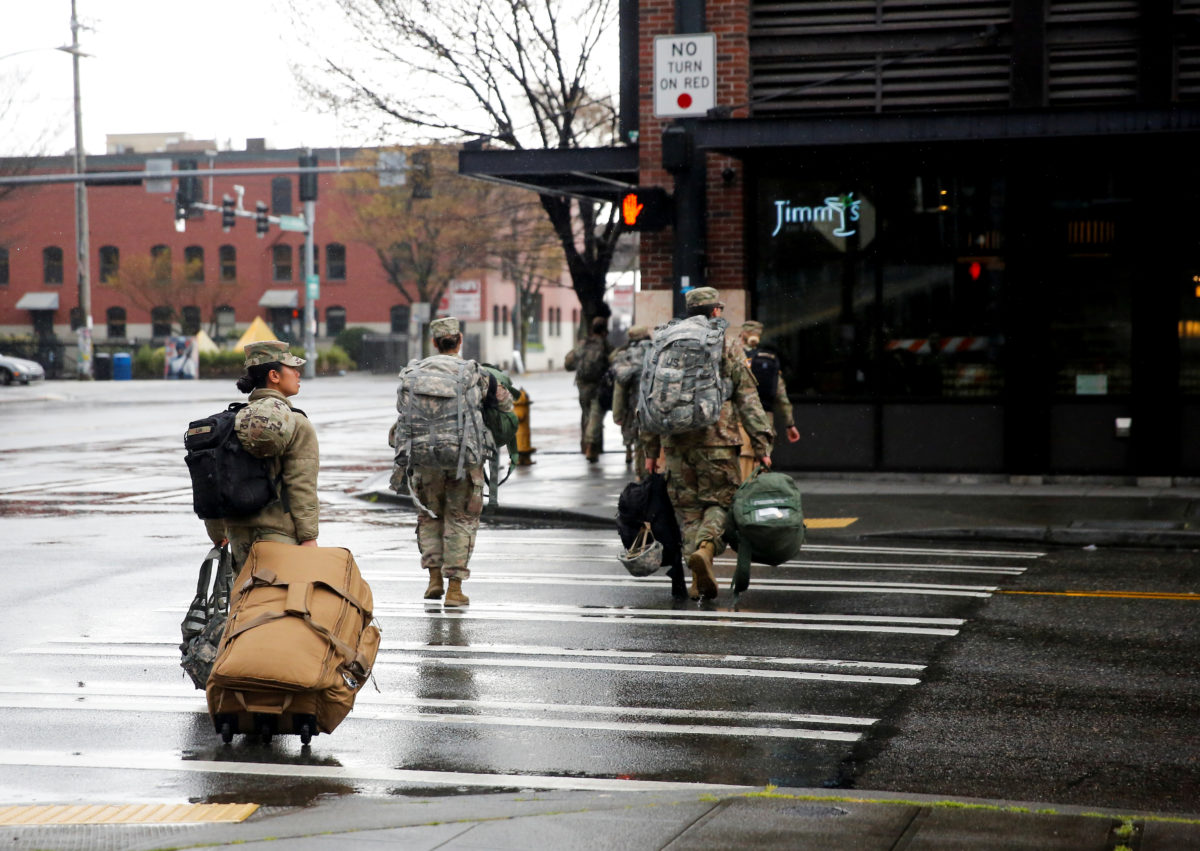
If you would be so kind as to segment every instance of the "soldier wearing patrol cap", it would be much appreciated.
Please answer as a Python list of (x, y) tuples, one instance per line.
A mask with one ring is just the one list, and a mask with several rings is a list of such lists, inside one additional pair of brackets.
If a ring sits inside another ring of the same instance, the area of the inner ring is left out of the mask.
[(645, 472), (644, 454), (640, 444), (636, 413), (636, 405), (641, 369), (645, 354), (650, 345), (650, 328), (636, 324), (628, 330), (628, 343), (614, 351), (610, 357), (611, 368), (614, 372), (612, 414), (614, 423), (620, 425), (626, 452), (626, 464), (632, 463), (636, 480), (641, 480)]
[[(725, 550), (723, 536), (726, 516), (741, 478), (738, 463), (742, 424), (750, 437), (756, 459), (768, 468), (774, 434), (770, 419), (763, 410), (754, 380), (747, 367), (741, 345), (735, 340), (726, 340), (720, 366), (721, 377), (732, 385), (731, 397), (723, 402), (717, 421), (708, 427), (676, 434), (659, 435), (646, 432), (642, 435), (647, 471), (654, 472), (660, 450), (665, 452), (668, 491), (683, 537), (683, 552), (692, 573), (691, 598), (713, 599), (718, 593), (713, 570), (713, 559)], [(701, 286), (686, 293), (687, 322), (720, 320), (724, 305), (715, 289)]]
[[(483, 507), (484, 470), (482, 457), (477, 463), (463, 465), (461, 470), (422, 466), (416, 458), (405, 458), (403, 469), (398, 455), (393, 477), (393, 488), (402, 493), (404, 477), (408, 477), (409, 490), (417, 505), (417, 538), (422, 568), (429, 572), (429, 581), (423, 596), (428, 602), (443, 599), (444, 608), (462, 608), (469, 605), (469, 599), (462, 591), (462, 582), (470, 577), (469, 563)], [(459, 376), (474, 375), (477, 389), (458, 387), (462, 398), (476, 398), (480, 407), (494, 405), (506, 413), (514, 410), (511, 394), (473, 361), (464, 361), (460, 355), (463, 340), (459, 322), (456, 317), (441, 317), (430, 322), (430, 333), (438, 354), (412, 363), (400, 374), (402, 392), (409, 377), (424, 372)], [(399, 419), (388, 441), (398, 453), (402, 451)], [(456, 432), (441, 441), (456, 440), (452, 454), (461, 457), (459, 441), (468, 439)], [(398, 391), (398, 408), (402, 399), (415, 398)], [(432, 435), (427, 442), (436, 444), (440, 435)]]
[[(768, 414), (776, 416), (784, 422), (788, 442), (794, 443), (800, 439), (800, 434), (794, 423), (794, 416), (785, 381), (780, 368), (779, 357), (775, 351), (760, 346), (764, 330), (763, 323), (749, 319), (741, 327), (740, 338), (745, 354), (746, 363), (755, 377), (759, 387), (760, 400)], [(751, 473), (755, 464), (754, 450), (748, 437), (743, 430), (743, 442), (739, 460), (743, 480)], [(774, 375), (773, 379), (766, 377), (760, 378), (759, 371), (755, 369), (756, 362), (763, 366), (762, 376)], [(762, 385), (762, 381), (773, 381), (774, 386), (769, 388)]]
[(264, 540), (309, 546), (317, 546), (319, 508), (317, 494), (319, 451), (315, 430), (303, 411), (293, 408), (289, 400), (300, 391), (301, 375), (299, 368), (307, 361), (290, 353), (287, 343), (275, 340), (250, 343), (245, 346), (245, 373), (236, 381), (238, 390), (249, 395), (248, 404), (236, 413), (235, 429), (241, 443), (252, 455), (269, 459), (272, 477), (279, 485), (281, 497), (252, 516), (205, 521), (209, 537), (216, 544), (230, 542), (236, 575), (255, 540)]

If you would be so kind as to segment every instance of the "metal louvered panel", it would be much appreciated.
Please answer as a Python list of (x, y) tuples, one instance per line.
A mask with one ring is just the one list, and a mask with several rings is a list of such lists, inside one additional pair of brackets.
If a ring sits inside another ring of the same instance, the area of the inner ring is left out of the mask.
[[(1139, 0), (1050, 0), (1047, 9), (1047, 23), (1061, 23), (1111, 20), (1121, 18), (1136, 18), (1139, 14)], [(1157, 2), (1164, 2), (1167, 0), (1157, 0)]]
[(1200, 46), (1181, 46), (1177, 51), (1176, 62), (1177, 96), (1182, 100), (1194, 100), (1200, 98)]
[(1011, 0), (770, 0), (751, 3), (751, 32), (767, 35), (785, 31), (797, 34), (810, 34), (832, 30), (846, 32), (862, 28), (902, 25), (921, 25), (938, 28), (1006, 19), (1011, 15)]
[(1048, 66), (1048, 92), (1051, 105), (1112, 102), (1129, 102), (1136, 99), (1138, 83), (1138, 55), (1135, 47), (1105, 46), (1060, 47), (1050, 48)]
[(1010, 66), (1005, 52), (977, 50), (929, 57), (882, 67), (878, 57), (856, 56), (808, 62), (799, 60), (756, 63), (752, 86), (755, 116), (765, 116), (833, 111), (850, 112), (881, 112), (919, 107), (930, 108), (975, 108), (1007, 105), (1010, 91)]

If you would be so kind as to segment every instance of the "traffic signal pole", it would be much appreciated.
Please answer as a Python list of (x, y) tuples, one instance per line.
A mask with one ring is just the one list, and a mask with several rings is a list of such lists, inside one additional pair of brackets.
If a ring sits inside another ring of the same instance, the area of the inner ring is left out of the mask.
[[(92, 340), (93, 320), (91, 308), (89, 220), (85, 182), (76, 182), (75, 190), (76, 258), (79, 310), (81, 314), (77, 337), (79, 350), (78, 377), (85, 380), (93, 378), (93, 353)], [(80, 47), (78, 39), (79, 22), (76, 13), (76, 2), (72, 0), (71, 7), (72, 44), (67, 51), (72, 54), (74, 94), (73, 104), (75, 145), (74, 158), (74, 170), (82, 175), (86, 170), (83, 142), (80, 85)]]
[(312, 282), (316, 278), (314, 256), (315, 200), (306, 200), (304, 204), (304, 214), (307, 225), (304, 246), (305, 291), (306, 295), (304, 308), (305, 346), (306, 359), (304, 377), (310, 379), (315, 377), (316, 351), (315, 334), (316, 326), (315, 303), (317, 299)]

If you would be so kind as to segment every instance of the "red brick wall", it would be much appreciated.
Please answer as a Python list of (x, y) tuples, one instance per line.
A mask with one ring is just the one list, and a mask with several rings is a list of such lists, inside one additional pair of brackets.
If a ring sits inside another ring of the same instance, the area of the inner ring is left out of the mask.
[[(744, 289), (746, 285), (744, 239), (743, 173), (740, 161), (712, 153), (706, 157), (707, 187), (707, 284), (722, 289)], [(673, 177), (661, 167), (661, 130), (670, 119), (656, 119), (653, 114), (653, 56), (654, 36), (674, 33), (674, 0), (644, 0), (640, 3), (639, 72), (639, 155), (642, 184), (673, 188)], [(707, 29), (717, 35), (717, 106), (734, 107), (733, 118), (748, 116), (749, 47), (748, 42), (749, 0), (708, 0), (706, 9)], [(643, 289), (671, 289), (672, 275), (673, 229), (643, 234), (641, 245), (641, 277)], [(722, 175), (728, 168), (733, 173), (730, 181)]]

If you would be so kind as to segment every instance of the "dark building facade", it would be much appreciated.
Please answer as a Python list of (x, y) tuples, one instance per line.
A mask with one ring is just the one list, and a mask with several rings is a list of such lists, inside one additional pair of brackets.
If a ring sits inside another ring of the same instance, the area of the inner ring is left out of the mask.
[[(1200, 475), (1200, 225), (1195, 152), (1200, 135), (1200, 0), (956, 0), (952, 3), (893, 0), (642, 0), (637, 4), (637, 111), (636, 119), (637, 183), (692, 193), (669, 230), (643, 236), (641, 322), (666, 320), (673, 302), (654, 295), (680, 289), (681, 262), (689, 285), (709, 284), (723, 291), (734, 319), (750, 316), (766, 323), (766, 340), (781, 351), (802, 441), (776, 447), (779, 464), (805, 470), (1182, 477)], [(679, 120), (654, 117), (653, 39), (674, 32), (716, 33), (717, 107), (701, 117)], [(681, 130), (689, 143), (692, 169), (664, 168), (664, 138)]]

